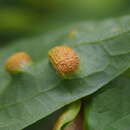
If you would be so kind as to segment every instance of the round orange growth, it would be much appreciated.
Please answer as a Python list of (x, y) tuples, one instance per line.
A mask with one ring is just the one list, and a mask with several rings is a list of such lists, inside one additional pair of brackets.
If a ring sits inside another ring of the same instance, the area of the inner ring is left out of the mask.
[(77, 30), (73, 29), (71, 30), (70, 30), (68, 34), (69, 38), (75, 38), (77, 34)]
[(29, 55), (24, 52), (21, 52), (17, 53), (13, 55), (8, 58), (5, 64), (5, 68), (7, 72), (8, 70), (8, 72), (14, 74), (12, 73), (16, 73), (21, 72), (24, 66), (31, 62), (31, 59)]
[(74, 73), (77, 69), (79, 65), (79, 58), (75, 52), (74, 50), (69, 47), (65, 45), (61, 45), (63, 46), (58, 46), (54, 48), (51, 49), (48, 53), (49, 58), (51, 63), (52, 63), (53, 66), (60, 75), (64, 77), (68, 76), (70, 74)]

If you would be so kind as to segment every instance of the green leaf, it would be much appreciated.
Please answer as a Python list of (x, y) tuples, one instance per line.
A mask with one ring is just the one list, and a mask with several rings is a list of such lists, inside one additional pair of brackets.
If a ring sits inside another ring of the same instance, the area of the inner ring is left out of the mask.
[(65, 109), (63, 108), (53, 113), (45, 118), (41, 119), (43, 120), (38, 121), (30, 126), (29, 126), (23, 130), (52, 130), (53, 127), (56, 120), (63, 111)]
[[(127, 17), (117, 18), (98, 22), (83, 22), (72, 25), (57, 31), (51, 32), (43, 36), (30, 40), (26, 40), (12, 44), (1, 49), (0, 58), (1, 59), (0, 66), (0, 73), (1, 71), (0, 80), (0, 129), (5, 130), (16, 130), (21, 129), (45, 117), (53, 112), (70, 103), (81, 98), (89, 95), (93, 93), (118, 76), (130, 67), (130, 16), (125, 16)], [(67, 80), (63, 80), (59, 77), (50, 64), (47, 57), (47, 53), (49, 49), (57, 45), (62, 45), (60, 44), (65, 44), (73, 48), (77, 53), (80, 57), (80, 67), (78, 73), (74, 76)], [(34, 63), (27, 71), (19, 75), (11, 76), (5, 72), (4, 67), (4, 63), (8, 56), (13, 53), (17, 52), (19, 51), (24, 51), (30, 54), (33, 59)]]
[(79, 113), (80, 111), (81, 105), (81, 101), (77, 101), (73, 103), (69, 105), (68, 105), (67, 109), (63, 112), (56, 122), (55, 126), (54, 126), (53, 130), (63, 130), (67, 124), (74, 120)]
[(130, 128), (130, 99), (130, 78), (122, 76), (113, 81), (109, 84), (106, 87), (106, 88), (94, 95), (90, 103), (86, 103), (85, 108), (85, 120), (86, 130), (129, 130)]

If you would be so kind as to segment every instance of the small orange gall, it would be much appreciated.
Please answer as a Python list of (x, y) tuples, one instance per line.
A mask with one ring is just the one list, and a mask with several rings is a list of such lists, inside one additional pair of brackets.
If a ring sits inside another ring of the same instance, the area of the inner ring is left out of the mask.
[(20, 52), (16, 53), (11, 56), (6, 60), (5, 67), (6, 71), (12, 74), (16, 74), (17, 73), (22, 72), (22, 71), (25, 67), (27, 65), (30, 63), (31, 63), (31, 59), (29, 55), (24, 52)]
[(51, 49), (48, 53), (48, 54), (50, 61), (51, 62), (53, 66), (56, 70), (63, 78), (67, 78), (68, 76), (72, 74), (78, 69), (79, 63), (79, 58), (74, 50), (69, 47), (65, 45), (60, 45), (62, 46), (58, 46)]
[(73, 29), (69, 31), (68, 36), (70, 38), (75, 38), (77, 35), (77, 30)]

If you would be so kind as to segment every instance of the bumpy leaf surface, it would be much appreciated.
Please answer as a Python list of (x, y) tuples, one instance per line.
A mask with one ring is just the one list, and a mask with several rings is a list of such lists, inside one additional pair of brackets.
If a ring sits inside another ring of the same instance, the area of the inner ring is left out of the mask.
[[(43, 118), (64, 106), (76, 100), (91, 94), (99, 89), (129, 68), (130, 66), (130, 15), (125, 17), (112, 19), (108, 20), (93, 22), (81, 22), (47, 34), (39, 37), (35, 39), (27, 40), (15, 43), (0, 49), (1, 50), (0, 57), (1, 60), (0, 65), (0, 73), (1, 71), (0, 80), (0, 130), (16, 130), (21, 129)], [(76, 75), (71, 77), (69, 80), (63, 80), (59, 77), (50, 64), (48, 60), (47, 53), (49, 49), (57, 45), (63, 44), (67, 45), (73, 48), (80, 57), (80, 67)], [(34, 63), (27, 71), (19, 75), (11, 76), (4, 70), (4, 63), (7, 57), (14, 53), (19, 51), (24, 51), (28, 53), (33, 59)]]

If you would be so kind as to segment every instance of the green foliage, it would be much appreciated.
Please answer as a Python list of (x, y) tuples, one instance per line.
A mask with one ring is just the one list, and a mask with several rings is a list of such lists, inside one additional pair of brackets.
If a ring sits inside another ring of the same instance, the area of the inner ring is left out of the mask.
[(61, 130), (65, 128), (67, 124), (74, 120), (76, 118), (80, 111), (81, 105), (81, 101), (77, 101), (73, 103), (72, 103), (69, 105), (68, 105), (66, 109), (58, 119), (55, 125), (53, 130)]
[(130, 100), (129, 102), (130, 96), (130, 78), (123, 76), (120, 77), (113, 81), (105, 87), (105, 88), (93, 95), (92, 99), (91, 99), (88, 104), (86, 100), (85, 111), (85, 130), (129, 130), (130, 128), (129, 123), (130, 125)]
[[(1, 83), (0, 88), (0, 129), (5, 130), (16, 130), (24, 128), (33, 123), (47, 116), (57, 110), (70, 103), (88, 95), (92, 94), (118, 76), (125, 71), (130, 67), (130, 16), (126, 16), (124, 17), (118, 18), (101, 21), (93, 22), (81, 22), (74, 25), (71, 25), (62, 29), (45, 34), (44, 35), (31, 40), (25, 40), (8, 45), (1, 49), (0, 60), (1, 58), (0, 69), (1, 73), (0, 80)], [(77, 74), (68, 80), (63, 80), (59, 77), (50, 64), (48, 60), (47, 53), (49, 49), (57, 45), (61, 45), (62, 43), (71, 47), (76, 51), (80, 58), (80, 68)], [(8, 56), (13, 53), (14, 53), (19, 51), (24, 51), (28, 53), (33, 58), (34, 64), (27, 70), (21, 74), (13, 76), (9, 75), (4, 69), (4, 63)], [(70, 35), (74, 31), (76, 35)]]
[(3, 42), (23, 37), (28, 37), (36, 35), (36, 34), (41, 32), (45, 32), (51, 29), (56, 29), (67, 24), (68, 23), (74, 23), (77, 21), (87, 20), (94, 19), (108, 18), (108, 17), (125, 15), (130, 13), (130, 7), (129, 9), (130, 1), (128, 0), (75, 0), (24, 0), (1, 0), (0, 3), (0, 41), (1, 39), (3, 44)]

